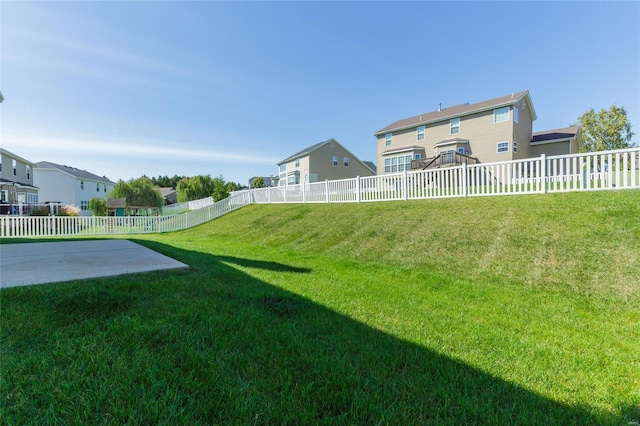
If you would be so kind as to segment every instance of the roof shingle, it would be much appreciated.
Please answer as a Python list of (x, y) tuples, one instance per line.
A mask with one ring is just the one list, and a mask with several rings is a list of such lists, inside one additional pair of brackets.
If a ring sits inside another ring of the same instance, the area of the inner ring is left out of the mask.
[(445, 108), (415, 116), (399, 120), (375, 132), (375, 135), (401, 129), (408, 128), (415, 126), (439, 121), (485, 110), (517, 103), (523, 97), (528, 95), (528, 91), (523, 91), (493, 99), (472, 104), (467, 103)]

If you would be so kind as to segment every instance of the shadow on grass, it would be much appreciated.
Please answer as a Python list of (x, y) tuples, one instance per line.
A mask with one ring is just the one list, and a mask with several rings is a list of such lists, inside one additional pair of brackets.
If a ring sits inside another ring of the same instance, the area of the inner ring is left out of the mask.
[[(235, 269), (231, 264), (282, 272), (309, 273), (308, 269), (276, 263), (213, 255), (185, 250), (155, 242), (134, 241), (192, 266), (187, 272), (165, 272), (27, 288), (3, 290), (2, 324), (23, 320), (21, 312), (47, 323), (38, 330), (25, 330), (26, 335), (7, 325), (2, 370), (7, 379), (2, 382), (3, 396), (10, 389), (13, 397), (2, 398), (7, 419), (26, 424), (36, 418), (43, 421), (162, 424), (586, 424), (619, 423), (621, 419), (595, 417), (586, 408), (563, 405), (421, 346), (404, 341)], [(27, 371), (34, 380), (12, 374)], [(35, 304), (38, 310), (27, 312)]]

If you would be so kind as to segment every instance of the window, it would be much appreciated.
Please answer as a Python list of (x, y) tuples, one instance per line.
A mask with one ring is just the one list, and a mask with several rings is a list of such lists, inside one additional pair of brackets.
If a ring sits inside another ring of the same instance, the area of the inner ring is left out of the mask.
[(422, 126), (417, 127), (417, 140), (424, 140), (425, 134), (425, 127), (424, 125)]
[(32, 193), (27, 193), (27, 203), (33, 204), (38, 203), (38, 194)]
[(451, 135), (458, 134), (460, 131), (460, 118), (450, 119), (450, 133)]
[(25, 203), (26, 201), (26, 193), (24, 192), (19, 192), (18, 191), (17, 196), (18, 203)]
[(4, 203), (8, 203), (8, 190), (1, 190), (0, 193), (0, 201)]
[(31, 172), (30, 166), (28, 165), (26, 165), (26, 174), (27, 180), (30, 180)]
[(285, 172), (286, 170), (286, 164), (281, 164), (279, 167), (279, 172)]
[(104, 191), (106, 194), (107, 190), (107, 186), (105, 183), (104, 187)]
[(494, 110), (494, 120), (493, 118), (494, 123), (498, 123), (505, 122), (509, 120), (509, 107), (505, 107)]
[(514, 106), (514, 113), (513, 111), (514, 117), (514, 122), (517, 123), (518, 123), (519, 117), (519, 111), (518, 107)]
[(416, 160), (420, 160), (421, 158), (421, 154), (417, 153), (416, 155), (415, 153), (414, 159)]
[(80, 209), (83, 211), (87, 211), (88, 209), (88, 201), (82, 200), (84, 201), (81, 201)]
[(0, 174), (2, 170), (2, 155), (0, 155)]
[(83, 190), (84, 190), (84, 182), (82, 179), (80, 182), (80, 189)]
[(509, 150), (509, 142), (498, 142), (497, 145), (497, 152), (499, 153), (504, 152), (508, 152)]
[(392, 142), (392, 133), (386, 133), (385, 136), (385, 146), (391, 146)]
[(517, 152), (517, 142), (515, 141), (513, 141), (513, 152)]
[(464, 155), (465, 153), (465, 148), (463, 147), (458, 147), (457, 150), (457, 152)]
[(300, 165), (300, 158), (296, 158), (295, 161), (295, 167), (299, 167)]
[(332, 158), (332, 162), (333, 166), (338, 166), (338, 156), (333, 156)]
[(17, 163), (15, 159), (12, 160), (13, 176), (17, 176)]
[(411, 163), (412, 155), (401, 155), (401, 156), (385, 158), (385, 173), (393, 173), (411, 169)]
[(447, 164), (454, 163), (455, 159), (454, 150), (452, 149), (448, 149), (450, 150), (446, 150), (441, 153), (441, 159), (443, 164)]
[(349, 157), (343, 157), (343, 163), (344, 167), (348, 167), (349, 165)]

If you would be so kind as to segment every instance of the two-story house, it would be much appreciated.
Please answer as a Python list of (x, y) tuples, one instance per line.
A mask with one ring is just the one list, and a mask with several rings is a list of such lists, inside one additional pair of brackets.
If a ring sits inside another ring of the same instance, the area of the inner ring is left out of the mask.
[(40, 197), (41, 201), (58, 202), (63, 205), (72, 205), (80, 208), (82, 215), (92, 215), (88, 208), (88, 204), (91, 199), (95, 197), (106, 199), (109, 193), (113, 190), (115, 183), (104, 177), (101, 177), (85, 170), (81, 170), (77, 168), (42, 161), (36, 163), (34, 175), (36, 184), (40, 187)]
[[(17, 205), (22, 204), (33, 204), (38, 203), (38, 188), (34, 184), (34, 172), (35, 164), (0, 147), (0, 203), (5, 204)], [(0, 213), (9, 213), (10, 209), (2, 209)]]
[(361, 176), (371, 176), (376, 174), (374, 168), (359, 159), (333, 138), (313, 145), (288, 157), (277, 164), (279, 181), (280, 186), (350, 178)]
[(580, 142), (578, 128), (561, 129), (557, 131), (540, 132), (533, 136), (533, 122), (537, 117), (528, 90), (485, 101), (472, 104), (466, 103), (399, 120), (375, 132), (377, 143), (377, 161), (379, 174), (398, 172), (411, 169), (412, 160), (415, 168), (422, 168), (437, 158), (440, 165), (448, 163), (453, 164), (476, 162), (486, 163), (536, 157), (544, 153), (548, 155), (577, 152)]

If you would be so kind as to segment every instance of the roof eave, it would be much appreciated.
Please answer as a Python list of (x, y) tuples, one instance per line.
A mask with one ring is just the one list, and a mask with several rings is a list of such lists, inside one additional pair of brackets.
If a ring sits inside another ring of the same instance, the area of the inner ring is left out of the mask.
[(478, 108), (462, 113), (448, 115), (435, 119), (424, 121), (418, 121), (412, 124), (389, 129), (384, 128), (374, 133), (376, 137), (382, 134), (395, 132), (396, 131), (410, 129), (419, 125), (423, 125), (435, 123), (452, 119), (452, 118), (461, 117), (499, 108), (512, 105), (517, 103), (524, 97), (526, 100), (532, 116), (532, 121), (536, 120), (537, 118), (528, 90), (527, 89), (520, 97), (512, 99), (506, 102), (499, 103), (484, 107)]

